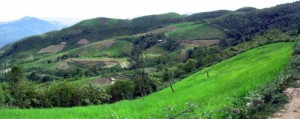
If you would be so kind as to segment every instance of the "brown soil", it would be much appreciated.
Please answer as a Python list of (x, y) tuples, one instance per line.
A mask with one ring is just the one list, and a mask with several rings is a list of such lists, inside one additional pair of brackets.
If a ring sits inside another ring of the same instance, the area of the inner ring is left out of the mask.
[(82, 39), (78, 41), (77, 44), (80, 45), (85, 45), (89, 43), (90, 42), (86, 39)]
[(114, 80), (112, 78), (108, 78), (104, 77), (105, 78), (100, 78), (96, 80), (92, 81), (92, 83), (95, 83), (103, 85), (106, 84), (113, 84)]
[(111, 59), (103, 59), (99, 60), (95, 59), (81, 59), (71, 58), (66, 61), (72, 63), (73, 63), (77, 65), (84, 66), (91, 66), (100, 65), (107, 68), (110, 67), (114, 66), (118, 64), (120, 64), (122, 68), (128, 68), (130, 65), (130, 63), (126, 61), (122, 61)]
[(109, 85), (113, 84), (118, 80), (124, 80), (127, 78), (121, 75), (115, 75), (117, 76), (109, 77), (103, 77), (96, 80), (91, 81), (91, 83), (95, 83), (103, 85)]
[(59, 44), (61, 45), (51, 45), (45, 48), (43, 48), (37, 53), (56, 53), (64, 49), (66, 45)]
[(180, 44), (182, 45), (195, 47), (200, 46), (209, 46), (217, 44), (221, 41), (218, 40), (182, 40)]
[[(291, 88), (287, 88), (284, 92), (289, 98), (289, 102), (286, 104), (285, 105), (283, 109), (278, 112), (277, 112), (271, 117), (268, 119), (300, 119), (300, 88), (296, 88), (290, 87)], [(300, 80), (298, 80), (297, 83), (300, 84)]]

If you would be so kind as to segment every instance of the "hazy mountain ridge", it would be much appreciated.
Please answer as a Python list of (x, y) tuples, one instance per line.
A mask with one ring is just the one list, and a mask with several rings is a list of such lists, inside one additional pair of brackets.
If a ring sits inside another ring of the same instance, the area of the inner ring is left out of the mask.
[(35, 35), (43, 33), (54, 30), (58, 30), (61, 29), (65, 27), (66, 26), (57, 22), (51, 22), (47, 21), (32, 17), (25, 17), (15, 21), (3, 22), (0, 23), (0, 47), (2, 47), (7, 44), (12, 43), (24, 37)]

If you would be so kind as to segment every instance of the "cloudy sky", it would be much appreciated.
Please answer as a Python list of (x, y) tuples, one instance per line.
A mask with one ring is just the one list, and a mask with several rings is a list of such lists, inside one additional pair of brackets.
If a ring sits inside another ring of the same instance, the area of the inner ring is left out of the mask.
[(8, 21), (18, 19), (25, 16), (31, 16), (51, 20), (61, 21), (62, 22), (69, 23), (80, 20), (91, 18), (100, 17), (104, 17), (119, 18), (128, 19), (133, 18), (139, 16), (164, 13), (171, 12), (176, 12), (182, 14), (186, 14), (209, 11), (223, 9), (231, 10), (235, 10), (242, 7), (249, 6), (260, 8), (264, 8), (274, 6), (278, 4), (287, 3), (292, 2), (297, 0), (0, 0), (0, 22), (4, 21)]

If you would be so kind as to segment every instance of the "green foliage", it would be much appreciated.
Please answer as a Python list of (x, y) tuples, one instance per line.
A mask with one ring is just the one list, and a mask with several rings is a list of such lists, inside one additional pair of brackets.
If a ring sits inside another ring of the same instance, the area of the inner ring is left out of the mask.
[(6, 83), (0, 83), (0, 108), (3, 107), (8, 106), (12, 106), (14, 102), (14, 99), (11, 94), (11, 90), (9, 89), (9, 85)]
[(40, 82), (42, 78), (35, 72), (34, 72), (30, 73), (30, 74), (27, 78), (30, 80), (38, 82)]
[(135, 87), (134, 83), (131, 81), (125, 80), (127, 81), (117, 81), (109, 88), (110, 94), (112, 97), (110, 101), (116, 101), (128, 99), (133, 99), (134, 95)]
[(173, 51), (179, 48), (180, 46), (179, 42), (178, 41), (169, 39), (170, 40), (165, 41), (167, 42), (163, 44), (162, 47), (167, 50), (169, 51)]
[(111, 97), (104, 88), (103, 88), (98, 85), (92, 84), (88, 84), (90, 85), (86, 85), (82, 87), (81, 86), (81, 91), (83, 92), (78, 92), (83, 94), (83, 100), (82, 104), (85, 105), (97, 104), (101, 104), (109, 101)]
[(224, 10), (216, 10), (218, 11), (206, 12), (199, 13), (193, 14), (191, 15), (186, 17), (185, 20), (190, 21), (201, 21), (206, 19), (210, 19), (220, 17), (224, 15), (228, 14), (232, 11)]
[[(161, 118), (165, 117), (167, 113), (162, 111), (167, 107), (171, 106), (176, 110), (184, 110), (186, 106), (185, 102), (192, 102), (197, 105), (201, 106), (201, 108), (196, 108), (195, 112), (200, 115), (205, 115), (201, 113), (206, 113), (213, 110), (211, 115), (217, 118), (221, 116), (216, 111), (223, 109), (225, 105), (230, 105), (234, 102), (227, 98), (237, 98), (239, 103), (251, 91), (261, 85), (266, 84), (276, 78), (277, 74), (287, 65), (292, 52), (292, 43), (276, 43), (251, 50), (200, 71), (192, 75), (173, 85), (177, 92), (173, 93), (169, 89), (165, 89), (142, 98), (131, 101), (123, 101), (111, 104), (96, 106), (69, 108), (41, 109), (32, 109), (28, 110), (10, 109), (1, 110), (0, 113), (4, 118), (17, 118), (21, 113), (23, 118), (32, 118), (36, 117), (41, 118), (49, 118), (49, 115), (56, 115), (56, 117), (73, 118), (88, 118), (92, 117), (100, 118), (104, 118), (111, 115), (116, 115), (120, 118), (147, 118), (151, 117), (156, 118)], [(210, 70), (210, 77), (206, 78), (206, 71)]]
[(226, 37), (224, 32), (218, 28), (208, 24), (191, 24), (191, 25), (180, 28), (180, 29), (169, 32), (167, 32), (167, 36), (169, 36), (169, 38), (177, 40), (199, 40), (204, 39), (202, 40), (217, 39), (222, 39), (225, 37)]
[(234, 38), (233, 44), (237, 44), (237, 43), (249, 40), (251, 40), (255, 34), (261, 34), (265, 33), (268, 29), (279, 29), (284, 32), (290, 31), (292, 30), (296, 30), (300, 27), (300, 23), (298, 19), (300, 18), (299, 11), (300, 13), (300, 2), (295, 2), (293, 3), (280, 5), (269, 9), (258, 10), (250, 12), (243, 14), (230, 14), (223, 17), (219, 19), (214, 19), (212, 23), (222, 27), (227, 30), (228, 37), (233, 38)]
[(8, 80), (10, 84), (11, 85), (15, 85), (16, 84), (25, 78), (23, 72), (22, 68), (18, 66), (13, 66), (11, 70), (8, 74)]
[(59, 83), (51, 85), (46, 93), (46, 95), (51, 105), (51, 106), (62, 107), (66, 107), (84, 105), (97, 104), (101, 104), (106, 102), (108, 101), (110, 97), (106, 92), (106, 90), (96, 85), (86, 85), (82, 86), (73, 84), (72, 83), (62, 82), (63, 83)]

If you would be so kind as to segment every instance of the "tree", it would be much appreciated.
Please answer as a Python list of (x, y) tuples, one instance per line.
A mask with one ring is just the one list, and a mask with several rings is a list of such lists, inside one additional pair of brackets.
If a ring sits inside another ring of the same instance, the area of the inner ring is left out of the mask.
[(193, 59), (189, 59), (185, 64), (184, 69), (186, 73), (191, 72), (195, 70), (197, 65), (197, 61)]
[(169, 39), (170, 40), (166, 40), (168, 41), (162, 45), (163, 48), (169, 51), (173, 51), (180, 47), (180, 45), (178, 41)]
[(8, 80), (11, 86), (13, 86), (17, 84), (19, 82), (24, 79), (24, 75), (21, 67), (17, 66), (13, 66), (11, 70), (8, 74)]
[(131, 81), (120, 81), (118, 80), (117, 82), (110, 87), (110, 94), (112, 97), (111, 101), (115, 101), (127, 99), (132, 99), (133, 97), (133, 95), (135, 90), (135, 86), (133, 82)]
[(80, 92), (78, 93), (83, 93), (83, 103), (81, 103), (85, 105), (96, 104), (101, 104), (107, 102), (111, 97), (104, 88), (103, 88), (98, 85), (92, 84), (87, 85), (83, 86)]
[(173, 73), (167, 68), (165, 68), (163, 75), (163, 80), (169, 82), (169, 85), (173, 93), (175, 92), (173, 86), (172, 87), (173, 83), (172, 78), (173, 77)]
[(40, 82), (41, 81), (41, 77), (39, 75), (38, 76), (36, 72), (31, 72), (29, 76), (27, 78), (33, 81)]

